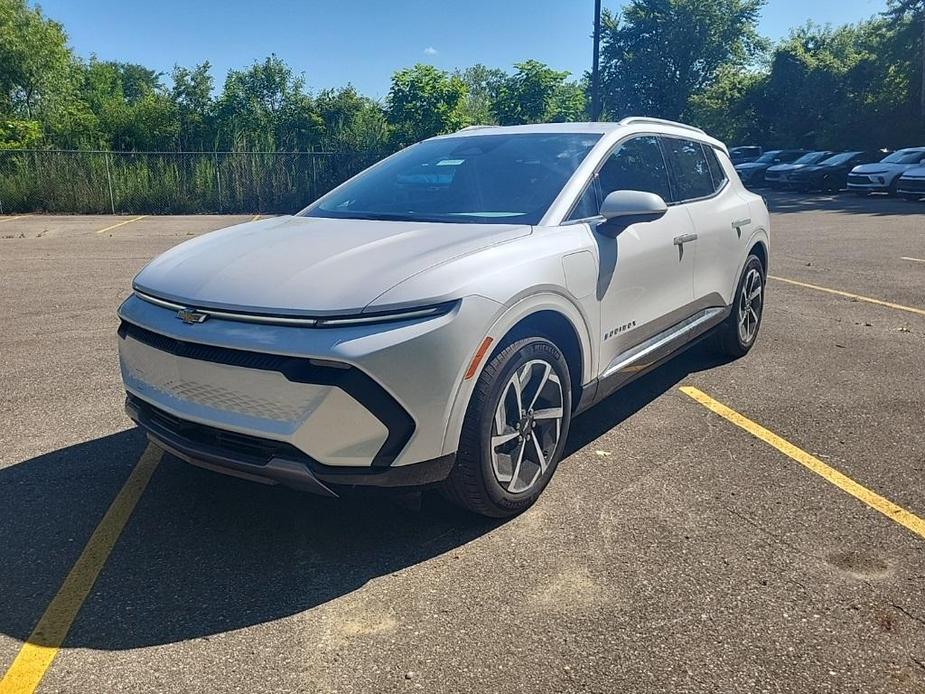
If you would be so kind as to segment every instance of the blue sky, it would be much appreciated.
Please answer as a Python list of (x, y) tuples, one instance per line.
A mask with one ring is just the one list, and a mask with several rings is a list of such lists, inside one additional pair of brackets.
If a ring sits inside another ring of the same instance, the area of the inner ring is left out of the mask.
[[(241, 67), (274, 52), (303, 74), (312, 90), (352, 83), (363, 93), (378, 98), (385, 97), (393, 70), (426, 61), (448, 70), (477, 63), (509, 69), (513, 63), (532, 57), (579, 76), (590, 60), (593, 0), (467, 0), (461, 3), (430, 0), (342, 0), (338, 2), (311, 0), (97, 0), (45, 0), (39, 3), (47, 15), (64, 24), (72, 45), (80, 55), (135, 62), (166, 72), (175, 64), (192, 65), (209, 59), (218, 86), (229, 68)], [(790, 28), (812, 20), (820, 24), (852, 22), (872, 16), (884, 8), (886, 0), (769, 0), (762, 15), (761, 32), (775, 39), (787, 35)], [(604, 0), (604, 6), (616, 9), (623, 3)]]

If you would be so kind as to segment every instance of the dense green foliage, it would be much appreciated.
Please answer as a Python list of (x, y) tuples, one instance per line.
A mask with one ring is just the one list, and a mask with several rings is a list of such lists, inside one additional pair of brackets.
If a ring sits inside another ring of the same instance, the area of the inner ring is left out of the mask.
[[(396, 71), (383, 104), (363, 96), (351, 86), (309, 94), (303, 77), (275, 55), (228, 74), (217, 89), (208, 63), (191, 67), (176, 66), (168, 77), (137, 64), (78, 59), (69, 48), (63, 28), (23, 0), (0, 0), (0, 148), (63, 148), (129, 151), (348, 151), (387, 152), (423, 138), (477, 123), (513, 124), (587, 119), (587, 75), (578, 80), (533, 59), (518, 63), (510, 73), (480, 64), (451, 74), (424, 63)], [(629, 0), (619, 13), (604, 11), (602, 34), (602, 88), (605, 117), (612, 119), (635, 113), (696, 122), (729, 142), (747, 141), (775, 145), (891, 147), (922, 139), (925, 119), (925, 0), (890, 0), (888, 13), (860, 24), (835, 27), (803, 26), (773, 47), (757, 33), (757, 22), (765, 0)]]
[[(64, 29), (27, 0), (0, 0), (0, 205), (28, 208), (102, 210), (109, 206), (124, 210), (282, 209), (295, 205), (325, 190), (378, 156), (426, 137), (481, 123), (513, 124), (587, 119), (589, 76), (577, 78), (532, 59), (515, 64), (512, 73), (480, 64), (450, 73), (424, 63), (396, 71), (387, 97), (382, 103), (358, 93), (352, 86), (309, 93), (303, 76), (275, 55), (228, 73), (218, 86), (208, 64), (174, 67), (169, 76), (135, 64), (79, 58), (70, 49)], [(619, 13), (604, 11), (602, 32), (601, 67), (604, 116), (649, 115), (693, 122), (732, 144), (842, 148), (895, 147), (925, 143), (925, 0), (888, 0), (888, 12), (858, 24), (833, 27), (802, 26), (774, 45), (759, 36), (756, 25), (765, 0), (628, 0)], [(26, 154), (30, 150), (112, 150), (136, 154), (122, 156)], [(204, 153), (196, 156), (137, 154), (148, 151)]]

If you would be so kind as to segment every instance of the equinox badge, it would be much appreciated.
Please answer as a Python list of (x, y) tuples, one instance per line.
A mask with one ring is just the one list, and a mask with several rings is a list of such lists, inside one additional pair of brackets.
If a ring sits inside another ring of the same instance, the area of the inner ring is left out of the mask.
[(177, 312), (177, 318), (178, 318), (187, 324), (196, 324), (203, 323), (208, 318), (208, 314), (199, 312), (193, 309), (182, 309)]

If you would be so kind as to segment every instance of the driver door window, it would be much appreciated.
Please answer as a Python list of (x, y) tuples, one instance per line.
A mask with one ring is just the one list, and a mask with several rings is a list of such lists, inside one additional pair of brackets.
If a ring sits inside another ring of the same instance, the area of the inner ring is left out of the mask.
[(628, 140), (612, 153), (599, 172), (599, 181), (602, 197), (614, 191), (623, 190), (632, 190), (655, 193), (667, 201), (672, 200), (667, 169), (658, 140), (655, 136), (642, 136)]

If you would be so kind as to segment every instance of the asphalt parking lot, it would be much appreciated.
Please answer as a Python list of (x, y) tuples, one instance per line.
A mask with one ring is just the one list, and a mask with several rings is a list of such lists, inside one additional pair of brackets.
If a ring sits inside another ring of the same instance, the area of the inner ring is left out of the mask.
[(251, 217), (0, 217), (0, 654), (1, 692), (134, 692), (839, 692), (925, 692), (925, 407), (925, 205), (885, 199), (769, 194), (773, 217), (772, 259), (764, 323), (757, 347), (740, 362), (721, 363), (700, 345), (574, 421), (567, 457), (536, 507), (506, 523), (475, 520), (426, 495), (420, 505), (374, 496), (334, 502), (227, 478), (152, 453), (124, 415), (115, 348), (116, 308), (145, 261), (180, 241)]

